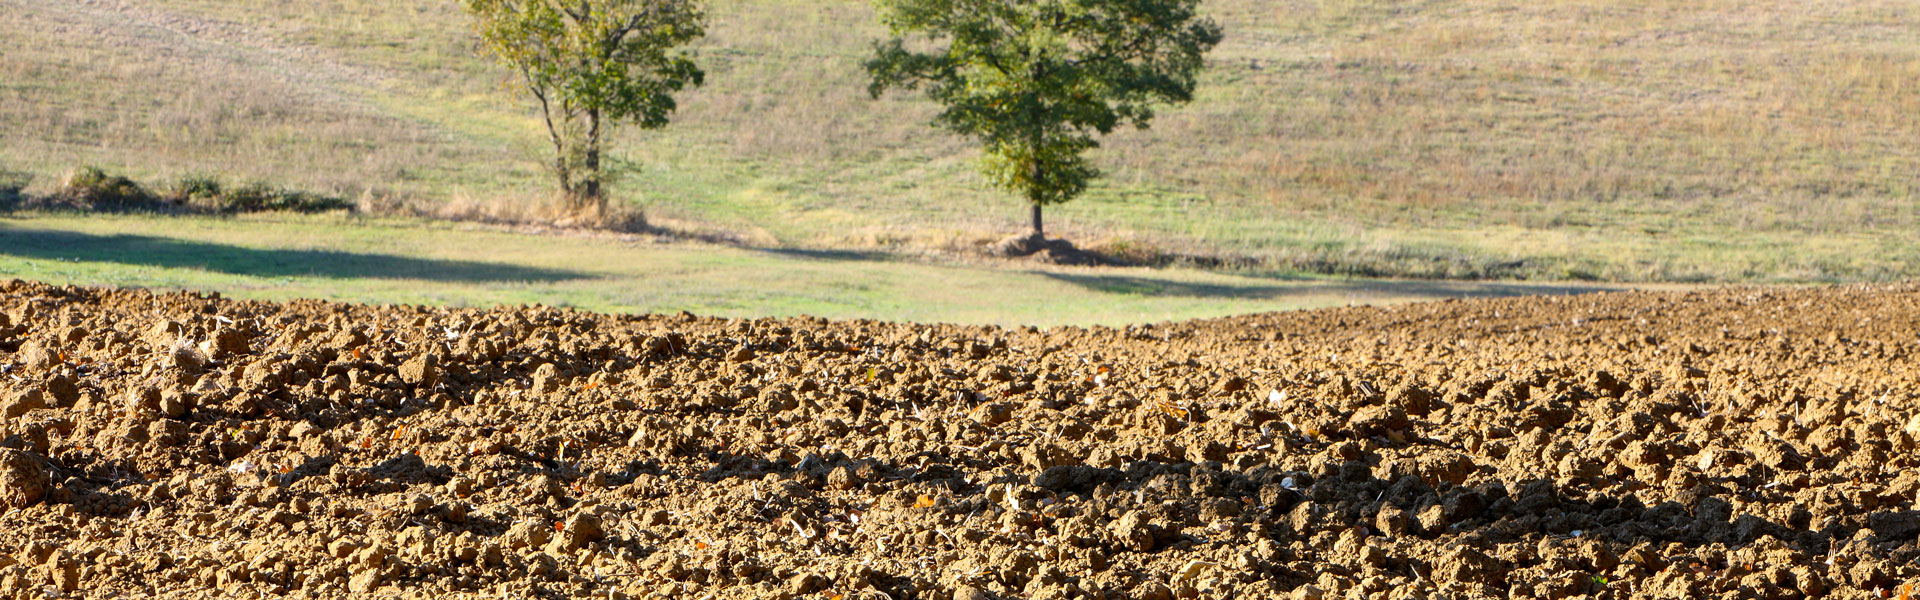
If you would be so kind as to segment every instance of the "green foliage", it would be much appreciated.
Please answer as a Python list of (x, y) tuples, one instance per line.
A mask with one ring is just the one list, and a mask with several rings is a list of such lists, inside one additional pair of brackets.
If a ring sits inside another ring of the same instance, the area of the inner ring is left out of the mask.
[(254, 182), (224, 190), (215, 197), (211, 209), (225, 213), (248, 212), (283, 211), (311, 213), (354, 209), (353, 203), (344, 199), (301, 191), (278, 188), (259, 182)]
[[(223, 214), (277, 211), (311, 213), (356, 209), (352, 202), (339, 197), (274, 187), (265, 183), (253, 182), (238, 186), (228, 186), (216, 177), (205, 175), (186, 175), (158, 188), (159, 194), (125, 176), (111, 173), (97, 167), (87, 166), (72, 170), (51, 197), (27, 198), (19, 195), (16, 190), (9, 192), (6, 174), (0, 171), (0, 208), (30, 208), (117, 212), (134, 211)], [(26, 184), (24, 178), (19, 180), (21, 188)]]
[(84, 166), (74, 170), (67, 175), (57, 195), (62, 200), (77, 207), (101, 210), (126, 210), (152, 207), (157, 199), (150, 191), (125, 176), (108, 173), (99, 167)]
[(23, 199), (22, 192), (31, 181), (32, 176), (28, 173), (5, 170), (0, 170), (0, 210), (10, 210), (19, 204)]
[(181, 177), (168, 187), (164, 197), (170, 203), (187, 207), (196, 211), (226, 214), (250, 212), (282, 211), (312, 213), (355, 209), (351, 202), (341, 198), (275, 187), (262, 182), (251, 182), (238, 186), (228, 186), (216, 177), (195, 174)]
[(866, 64), (872, 79), (869, 91), (876, 98), (890, 88), (921, 89), (945, 109), (935, 118), (938, 126), (981, 140), (987, 155), (986, 173), (1000, 187), (1019, 193), (1036, 206), (1063, 203), (1079, 195), (1099, 172), (1085, 161), (1084, 152), (1098, 146), (1097, 137), (1124, 125), (1146, 128), (1157, 104), (1189, 102), (1206, 53), (1221, 41), (1221, 29), (1212, 20), (1196, 16), (1197, 0), (1036, 0), (1018, 3), (999, 0), (879, 0), (879, 9), (894, 38), (876, 44), (876, 56)]
[(167, 189), (164, 195), (167, 200), (176, 204), (199, 205), (212, 202), (221, 195), (223, 186), (219, 179), (211, 176), (198, 174), (190, 174), (179, 177)]
[(601, 150), (609, 126), (626, 121), (648, 130), (665, 126), (677, 106), (673, 93), (702, 82), (705, 74), (680, 47), (704, 36), (704, 11), (698, 0), (464, 0), (465, 9), (475, 18), (475, 28), (485, 50), (519, 74), (519, 84), (538, 101), (556, 156), (552, 166), (563, 191), (579, 207), (605, 214)]

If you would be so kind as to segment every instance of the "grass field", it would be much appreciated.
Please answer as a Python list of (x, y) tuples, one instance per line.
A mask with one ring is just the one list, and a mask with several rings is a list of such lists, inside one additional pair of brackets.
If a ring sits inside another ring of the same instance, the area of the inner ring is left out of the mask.
[[(1204, 6), (1228, 31), (1193, 105), (1164, 112), (1152, 130), (1116, 134), (1096, 158), (1112, 177), (1083, 199), (1054, 211), (1051, 221), (1066, 236), (1113, 251), (1251, 257), (1268, 270), (1458, 277), (1640, 281), (1847, 281), (1920, 277), (1920, 92), (1920, 9), (1903, 0), (1804, 3), (1785, 0), (1420, 0), (1211, 0)], [(41, 190), (71, 165), (96, 162), (153, 180), (206, 171), (373, 200), (397, 199), (445, 208), (531, 201), (544, 193), (540, 131), (525, 106), (500, 88), (505, 74), (476, 57), (456, 3), (433, 0), (1, 0), (0, 168), (32, 172)], [(699, 50), (709, 84), (686, 98), (673, 128), (621, 137), (617, 153), (628, 169), (617, 193), (669, 227), (721, 235), (753, 247), (896, 249), (965, 248), (1018, 229), (1024, 212), (973, 174), (972, 147), (925, 126), (932, 108), (910, 97), (866, 98), (859, 62), (878, 31), (867, 3), (841, 0), (714, 0), (710, 37)]]
[(65, 284), (194, 289), (256, 299), (322, 298), (357, 302), (478, 306), (537, 303), (613, 312), (675, 312), (733, 316), (806, 315), (912, 321), (1043, 325), (1139, 323), (1311, 307), (1456, 297), (1592, 291), (1603, 287), (1303, 278), (1261, 278), (1177, 269), (1099, 269), (924, 263), (879, 253), (766, 250), (667, 241), (645, 236), (568, 236), (538, 235), (425, 220), (270, 215), (229, 218), (21, 214), (0, 217), (0, 278), (23, 278)]

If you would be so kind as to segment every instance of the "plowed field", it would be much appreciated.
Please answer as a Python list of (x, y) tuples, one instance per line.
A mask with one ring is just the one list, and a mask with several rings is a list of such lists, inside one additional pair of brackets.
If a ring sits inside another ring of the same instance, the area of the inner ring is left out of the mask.
[(1008, 329), (821, 320), (724, 320), (683, 315), (615, 316), (536, 307), (485, 310), (230, 301), (197, 295), (59, 288), (18, 281), (0, 285), (0, 594), (15, 596), (308, 596), (938, 599), (1021, 598), (1903, 598), (1920, 577), (1920, 457), (1920, 286), (1604, 294), (1324, 310), (1114, 329)]

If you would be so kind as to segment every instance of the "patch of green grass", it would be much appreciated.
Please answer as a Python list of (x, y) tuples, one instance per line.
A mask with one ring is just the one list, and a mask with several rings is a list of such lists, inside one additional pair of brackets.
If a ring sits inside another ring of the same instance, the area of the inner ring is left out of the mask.
[(877, 252), (743, 249), (739, 247), (676, 243), (645, 236), (562, 237), (524, 234), (434, 221), (281, 214), (217, 218), (23, 213), (0, 217), (0, 275), (65, 284), (194, 289), (265, 300), (315, 298), (368, 303), (414, 303), (459, 306), (543, 304), (613, 312), (688, 312), (728, 316), (815, 316), (933, 322), (1057, 325), (1140, 323), (1358, 303), (1398, 302), (1449, 297), (1590, 291), (1596, 287), (1228, 275), (1183, 269), (1082, 269), (998, 264), (980, 265), (927, 264)]

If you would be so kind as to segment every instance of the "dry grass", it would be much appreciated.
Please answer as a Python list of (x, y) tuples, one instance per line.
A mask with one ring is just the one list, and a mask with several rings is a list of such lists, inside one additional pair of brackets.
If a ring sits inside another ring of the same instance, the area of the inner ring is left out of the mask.
[[(1920, 276), (1920, 250), (1906, 237), (1920, 221), (1920, 23), (1920, 9), (1905, 1), (1665, 0), (1625, 3), (1590, 0), (1213, 0), (1207, 8), (1229, 31), (1194, 105), (1165, 111), (1151, 130), (1117, 134), (1097, 156), (1111, 177), (1084, 199), (1053, 212), (1058, 230), (1092, 245), (1157, 257), (1245, 257), (1227, 262), (1337, 272), (1566, 278), (1723, 280), (1871, 279)], [(154, 0), (107, 2), (0, 0), (0, 29), (13, 37), (0, 67), (0, 168), (52, 174), (79, 163), (105, 163), (147, 178), (214, 170), (352, 197), (400, 198), (446, 214), (508, 213), (545, 194), (537, 125), (499, 86), (502, 74), (475, 57), (454, 3), (419, 0)], [(717, 0), (703, 56), (709, 85), (687, 96), (672, 129), (627, 134), (616, 153), (630, 166), (619, 195), (647, 208), (654, 221), (771, 245), (962, 248), (1020, 226), (1017, 203), (983, 188), (968, 144), (925, 127), (931, 108), (908, 97), (866, 99), (859, 62), (878, 30), (864, 1)]]

